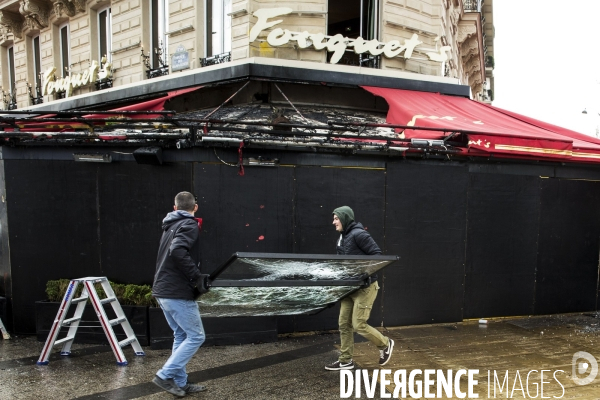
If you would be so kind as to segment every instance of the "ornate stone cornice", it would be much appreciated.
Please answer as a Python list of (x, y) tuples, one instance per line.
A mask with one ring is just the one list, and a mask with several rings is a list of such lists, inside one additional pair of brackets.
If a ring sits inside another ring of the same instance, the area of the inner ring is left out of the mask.
[(460, 18), (460, 10), (458, 9), (453, 9), (449, 14), (450, 26), (452, 33), (455, 34), (457, 30), (458, 25)]
[(476, 25), (470, 24), (459, 24), (458, 27), (457, 37), (457, 41), (460, 45), (461, 44), (468, 38), (472, 36), (477, 34), (477, 29)]
[(50, 5), (44, 0), (21, 0), (20, 12), (25, 18), (25, 26), (34, 29), (42, 29), (48, 27), (48, 19), (50, 12)]
[(474, 76), (469, 76), (469, 86), (471, 87), (472, 93), (481, 93), (483, 89), (483, 83), (480, 76), (478, 75), (472, 75)]
[(65, 14), (70, 17), (75, 16), (77, 12), (81, 12), (85, 11), (85, 0), (53, 0), (54, 10), (56, 15), (59, 16)]
[(479, 54), (480, 50), (478, 41), (476, 36), (471, 36), (461, 44), (460, 49), (462, 59), (463, 63), (467, 63), (471, 58), (479, 58)]
[(0, 24), (4, 26), (8, 29), (8, 32), (12, 32), (15, 37), (22, 39), (23, 18), (20, 14), (13, 12), (2, 10), (0, 10)]
[(8, 34), (9, 34), (8, 30), (5, 26), (1, 25), (0, 26), (0, 42), (2, 42), (8, 40)]

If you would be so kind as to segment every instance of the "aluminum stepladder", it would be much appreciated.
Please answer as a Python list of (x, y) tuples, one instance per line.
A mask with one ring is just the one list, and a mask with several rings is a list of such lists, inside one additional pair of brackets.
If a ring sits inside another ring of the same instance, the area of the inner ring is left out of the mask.
[[(88, 299), (92, 304), (119, 365), (123, 366), (128, 364), (123, 352), (122, 348), (130, 343), (137, 356), (144, 356), (145, 354), (122, 309), (107, 278), (103, 277), (88, 277), (71, 280), (68, 287), (38, 361), (37, 365), (48, 365), (51, 349), (56, 345), (63, 344), (61, 355), (68, 356)], [(112, 327), (120, 324), (127, 338), (119, 342)], [(103, 306), (109, 302), (113, 308), (116, 318), (112, 320), (108, 319)], [(94, 285), (100, 283), (107, 297), (100, 300)], [(61, 327), (70, 326), (65, 338), (57, 340)], [(65, 319), (70, 307), (73, 303), (77, 304), (73, 317)], [(84, 284), (81, 295), (77, 298), (73, 298), (79, 284)]]
[(1, 319), (0, 320), (0, 330), (2, 333), (2, 335), (5, 340), (9, 340), (10, 338), (10, 336), (3, 323)]

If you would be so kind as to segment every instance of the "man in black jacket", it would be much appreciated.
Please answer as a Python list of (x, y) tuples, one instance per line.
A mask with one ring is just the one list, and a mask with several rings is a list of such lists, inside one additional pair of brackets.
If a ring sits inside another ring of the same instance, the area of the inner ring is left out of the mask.
[(171, 355), (153, 379), (153, 383), (170, 393), (180, 397), (205, 390), (205, 386), (187, 382), (186, 365), (204, 342), (205, 335), (198, 307), (195, 298), (195, 288), (201, 277), (198, 255), (200, 219), (193, 218), (198, 208), (194, 195), (188, 192), (180, 192), (175, 198), (174, 211), (167, 214), (162, 225), (163, 233), (160, 241), (152, 293), (161, 307), (169, 325), (174, 332), (174, 341)]
[[(384, 336), (377, 330), (366, 324), (379, 289), (376, 274), (370, 278), (370, 285), (355, 292), (341, 301), (339, 320), (339, 327), (341, 344), (340, 348), (341, 353), (337, 361), (325, 366), (325, 370), (346, 370), (354, 368), (353, 358), (354, 344), (354, 330), (376, 346), (380, 350), (379, 366), (385, 365), (391, 357), (394, 345), (394, 340)], [(355, 222), (353, 210), (349, 207), (345, 206), (333, 210), (333, 224), (340, 235), (337, 244), (337, 254), (346, 255), (374, 255), (381, 254), (381, 250), (370, 235), (360, 223)]]

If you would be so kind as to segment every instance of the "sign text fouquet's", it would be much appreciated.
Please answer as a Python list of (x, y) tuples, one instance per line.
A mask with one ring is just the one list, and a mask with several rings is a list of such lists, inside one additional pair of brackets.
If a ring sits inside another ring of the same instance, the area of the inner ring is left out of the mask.
[(43, 95), (48, 95), (61, 92), (66, 92), (66, 97), (71, 96), (74, 89), (92, 84), (98, 81), (103, 81), (112, 77), (112, 64), (108, 63), (104, 64), (104, 68), (100, 68), (99, 62), (92, 60), (90, 67), (78, 73), (74, 73), (66, 77), (58, 78), (55, 75), (56, 67), (50, 67), (44, 72), (43, 87)]
[[(302, 32), (293, 32), (287, 29), (275, 28), (267, 35), (267, 41), (271, 46), (275, 47), (284, 45), (291, 41), (295, 41), (298, 48), (302, 49), (312, 47), (317, 50), (327, 49), (327, 51), (332, 52), (330, 63), (336, 64), (342, 57), (347, 48), (352, 47), (357, 54), (368, 53), (374, 56), (383, 55), (389, 58), (393, 58), (402, 54), (405, 59), (410, 59), (416, 47), (423, 43), (419, 40), (417, 34), (413, 34), (411, 38), (404, 41), (403, 46), (397, 39), (384, 43), (374, 39), (368, 41), (360, 37), (355, 39), (347, 38), (340, 34), (329, 37), (322, 33), (312, 34), (306, 31)], [(268, 21), (269, 19), (292, 13), (293, 9), (285, 7), (277, 8), (259, 9), (252, 14), (259, 19), (251, 29), (249, 38), (250, 42), (256, 40), (262, 31), (281, 23), (283, 20)], [(450, 50), (451, 46), (442, 46), (439, 50), (426, 51), (425, 53), (431, 61), (443, 62), (448, 59), (446, 52)]]

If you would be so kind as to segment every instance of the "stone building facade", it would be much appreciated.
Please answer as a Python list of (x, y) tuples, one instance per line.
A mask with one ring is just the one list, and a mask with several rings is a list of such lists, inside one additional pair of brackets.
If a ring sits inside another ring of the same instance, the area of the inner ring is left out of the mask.
[[(346, 65), (452, 78), (470, 87), (474, 100), (490, 101), (490, 79), (493, 63), (485, 52), (493, 48), (493, 36), (491, 0), (444, 0), (306, 0), (300, 1), (248, 0), (0, 0), (0, 57), (3, 100), (0, 105), (4, 109), (25, 108), (35, 104), (119, 86), (131, 85), (166, 74), (176, 74), (179, 70), (200, 68), (213, 63), (261, 57)], [(281, 21), (252, 35), (252, 29), (260, 19), (257, 11), (267, 9), (286, 10), (268, 22)], [(378, 42), (373, 51), (357, 54), (349, 43), (358, 37)], [(277, 29), (291, 32), (291, 41), (279, 34), (279, 44), (274, 46), (268, 39), (270, 33)], [(342, 42), (347, 45), (336, 61), (334, 48)], [(298, 34), (309, 41), (299, 42), (294, 39)], [(389, 53), (382, 53), (387, 43)], [(330, 40), (337, 35), (341, 40)]]

